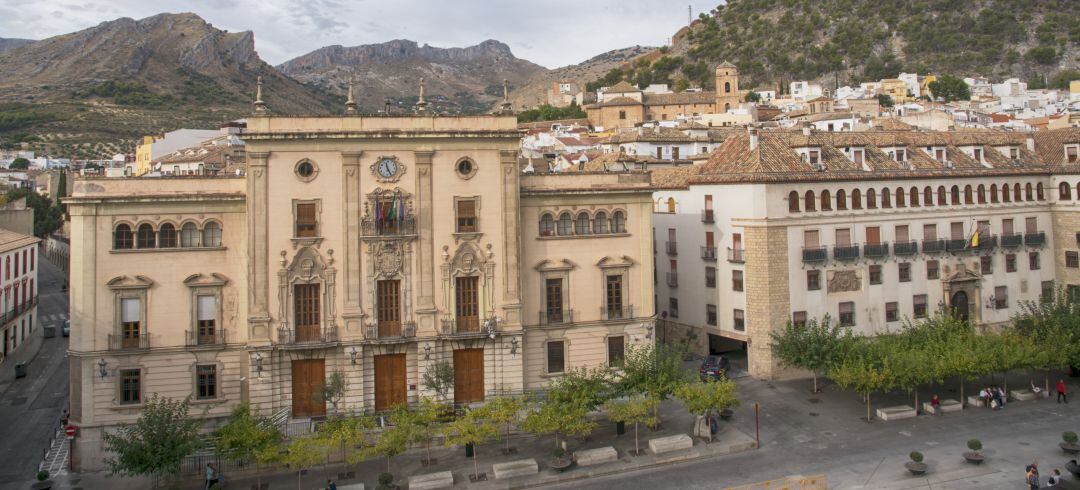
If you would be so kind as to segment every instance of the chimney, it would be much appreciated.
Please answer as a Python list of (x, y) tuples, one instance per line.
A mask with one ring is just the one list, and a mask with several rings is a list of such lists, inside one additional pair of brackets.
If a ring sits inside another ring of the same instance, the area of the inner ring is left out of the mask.
[(808, 125), (807, 125), (802, 128), (802, 132), (804, 136), (810, 136), (812, 131), (810, 126)]
[(1035, 141), (1033, 137), (1033, 134), (1029, 133), (1026, 138), (1026, 145), (1029, 151), (1035, 152)]
[(748, 126), (748, 130), (750, 141), (750, 150), (752, 151), (756, 149), (758, 145), (758, 129), (754, 126)]

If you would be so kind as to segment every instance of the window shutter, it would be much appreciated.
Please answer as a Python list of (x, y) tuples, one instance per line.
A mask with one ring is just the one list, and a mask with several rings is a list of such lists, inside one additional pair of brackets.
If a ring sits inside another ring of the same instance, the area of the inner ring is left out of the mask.
[(216, 320), (216, 297), (209, 295), (202, 295), (197, 297), (197, 310), (198, 320)]
[(140, 321), (140, 303), (139, 299), (133, 298), (122, 299), (122, 309), (121, 318), (122, 322), (136, 322)]

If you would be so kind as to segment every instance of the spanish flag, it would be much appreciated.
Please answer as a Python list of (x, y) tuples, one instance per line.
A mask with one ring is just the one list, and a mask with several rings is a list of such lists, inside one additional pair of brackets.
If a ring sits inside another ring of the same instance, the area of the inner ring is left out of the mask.
[(970, 243), (970, 248), (978, 248), (979, 244), (979, 232), (978, 228), (976, 228), (971, 238)]

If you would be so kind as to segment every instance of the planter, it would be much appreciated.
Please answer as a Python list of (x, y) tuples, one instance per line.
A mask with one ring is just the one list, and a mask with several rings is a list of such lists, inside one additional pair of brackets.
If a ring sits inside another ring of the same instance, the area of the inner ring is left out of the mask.
[(1069, 443), (1063, 442), (1058, 444), (1064, 452), (1071, 455), (1080, 454), (1080, 445), (1073, 443)]
[(562, 472), (569, 468), (573, 463), (570, 458), (563, 457), (561, 458), (556, 458), (549, 461), (549, 467), (553, 470), (557, 472)]
[(1080, 464), (1078, 464), (1073, 460), (1066, 463), (1065, 466), (1066, 470), (1073, 474), (1073, 475), (1080, 478)]
[(39, 481), (32, 484), (31, 489), (34, 490), (47, 490), (53, 488), (53, 482), (50, 480), (46, 480), (44, 481)]
[(466, 444), (465, 445), (465, 458), (469, 458), (473, 457), (474, 453), (474, 448), (473, 444), (469, 443), (468, 443)]
[(905, 464), (905, 468), (912, 474), (916, 476), (920, 476), (926, 473), (928, 468), (925, 463), (918, 463), (910, 461)]
[(616, 425), (616, 431), (617, 435), (623, 435), (626, 433), (625, 422), (617, 422)]
[(975, 452), (965, 452), (963, 455), (966, 461), (969, 463), (977, 465), (984, 463), (985, 458), (982, 454)]
[(733, 417), (734, 413), (734, 411), (730, 409), (724, 409), (720, 411), (720, 418), (725, 421), (729, 420)]

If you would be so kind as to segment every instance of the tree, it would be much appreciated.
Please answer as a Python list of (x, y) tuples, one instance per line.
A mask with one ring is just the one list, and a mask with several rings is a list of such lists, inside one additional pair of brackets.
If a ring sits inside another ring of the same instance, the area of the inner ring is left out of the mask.
[(338, 403), (345, 394), (347, 387), (347, 382), (343, 371), (334, 371), (323, 384), (316, 387), (316, 400), (322, 402), (329, 401), (332, 405), (334, 413), (338, 412)]
[(883, 94), (877, 94), (877, 98), (880, 106), (886, 108), (891, 108), (895, 106), (895, 103), (892, 97), (888, 94), (881, 93)]
[(675, 81), (674, 91), (678, 92), (682, 92), (690, 88), (690, 83), (688, 79), (684, 77), (682, 77)]
[(422, 383), (425, 389), (436, 392), (439, 402), (445, 402), (449, 392), (453, 388), (455, 377), (453, 366), (449, 362), (443, 361), (429, 365), (422, 378)]
[(203, 420), (188, 416), (190, 397), (179, 400), (164, 398), (155, 393), (146, 402), (136, 422), (132, 425), (122, 424), (116, 433), (104, 432), (103, 439), (106, 452), (112, 455), (104, 460), (111, 475), (130, 476), (151, 476), (156, 484), (159, 478), (178, 474), (182, 460), (204, 445), (197, 432)]
[(522, 396), (498, 396), (487, 403), (483, 408), (487, 411), (487, 415), (492, 421), (505, 427), (505, 451), (508, 455), (512, 450), (509, 442), (510, 432), (513, 425), (519, 423), (522, 417), (522, 413), (526, 406), (526, 399)]
[(366, 456), (365, 449), (371, 446), (366, 433), (376, 426), (374, 418), (367, 415), (357, 415), (359, 416), (335, 417), (331, 418), (321, 425), (318, 430), (318, 434), (326, 448), (337, 448), (341, 450), (343, 459), (349, 465), (359, 464)]
[(654, 426), (660, 422), (654, 412), (660, 401), (656, 398), (645, 396), (636, 396), (624, 401), (609, 400), (604, 407), (610, 421), (634, 424), (634, 430), (635, 448), (634, 455), (642, 455), (639, 445), (638, 429), (640, 424), (644, 424), (648, 426)]
[[(842, 388), (846, 389), (850, 388), (864, 395), (867, 407), (867, 422), (871, 421), (871, 402), (870, 397), (873, 392), (892, 389), (895, 385), (895, 376), (887, 366), (877, 365), (869, 353), (865, 353), (860, 356), (854, 356), (846, 358), (829, 370), (828, 376)], [(873, 344), (866, 343), (867, 350), (872, 350)]]
[(761, 96), (757, 92), (753, 91), (748, 91), (746, 95), (744, 100), (747, 102), (759, 103), (761, 100)]
[(438, 402), (426, 397), (421, 400), (418, 407), (414, 410), (403, 412), (402, 417), (395, 421), (398, 425), (403, 425), (407, 433), (407, 440), (409, 444), (420, 444), (425, 448), (427, 465), (431, 465), (430, 442), (442, 415), (448, 411), (452, 411), (452, 406)]
[(43, 237), (59, 228), (63, 222), (63, 209), (59, 206), (55, 205), (53, 201), (29, 189), (23, 188), (9, 190), (3, 197), (3, 202), (7, 203), (15, 201), (19, 199), (25, 198), (27, 206), (33, 208), (34, 212), (34, 233), (36, 236)]
[(945, 75), (928, 84), (928, 88), (935, 98), (940, 98), (947, 102), (951, 102), (959, 100), (970, 100), (971, 95), (969, 87), (962, 79), (948, 75)]
[(852, 336), (850, 330), (832, 322), (829, 316), (825, 316), (820, 322), (816, 319), (811, 319), (804, 325), (798, 325), (789, 321), (781, 331), (771, 333), (771, 350), (783, 365), (809, 370), (812, 374), (814, 392), (819, 392), (817, 380), (819, 373), (826, 371), (838, 363), (851, 343)]
[[(561, 447), (560, 437), (582, 435), (590, 433), (596, 428), (596, 423), (585, 419), (587, 412), (603, 403), (606, 398), (589, 391), (589, 386), (596, 386), (595, 381), (582, 376), (573, 376), (569, 374), (554, 381), (546, 399), (528, 412), (522, 425), (523, 430), (539, 435), (553, 435), (556, 448)], [(588, 384), (582, 380), (589, 380)]]
[[(277, 457), (280, 443), (282, 436), (276, 427), (265, 417), (252, 414), (249, 405), (243, 404), (234, 408), (228, 422), (214, 432), (218, 442), (214, 445), (217, 456), (245, 461), (253, 458), (257, 465), (272, 463)], [(258, 481), (261, 487), (261, 472)]]
[(19, 169), (24, 170), (28, 169), (30, 165), (30, 161), (23, 157), (17, 157), (9, 164), (8, 169), (15, 170)]
[(735, 395), (736, 384), (726, 377), (718, 380), (712, 380), (686, 383), (678, 387), (675, 392), (675, 396), (683, 402), (689, 412), (693, 414), (700, 414), (710, 419), (714, 412), (718, 414), (722, 410), (738, 406), (739, 402)]
[(477, 452), (477, 446), (498, 435), (498, 428), (492, 420), (488, 418), (488, 412), (481, 408), (467, 410), (464, 415), (451, 422), (444, 427), (445, 445), (449, 447), (459, 445), (471, 445), (473, 449), (474, 474), (472, 476), (472, 481), (478, 481), (485, 478), (478, 472)]
[(407, 450), (412, 434), (410, 433), (416, 428), (411, 424), (412, 420), (409, 414), (409, 410), (406, 405), (402, 404), (395, 407), (389, 417), (391, 424), (381, 432), (373, 445), (369, 448), (368, 453), (385, 457), (387, 466), (387, 472), (391, 473), (391, 458)]
[[(653, 346), (630, 347), (627, 351), (621, 369), (621, 376), (616, 388), (618, 393), (625, 396), (646, 395), (662, 401), (668, 399), (677, 387), (687, 381), (688, 375), (682, 367), (683, 355), (686, 351), (686, 346), (681, 344), (674, 346), (662, 344)], [(659, 419), (659, 406), (654, 410)]]
[(302, 489), (302, 474), (304, 469), (310, 469), (320, 462), (323, 458), (323, 452), (324, 448), (316, 438), (311, 436), (295, 437), (286, 445), (285, 453), (282, 458), (283, 462), (296, 471), (298, 486), (298, 490)]
[(1044, 65), (1052, 65), (1057, 61), (1058, 54), (1054, 47), (1050, 46), (1038, 46), (1029, 50), (1025, 55), (1028, 61)]

